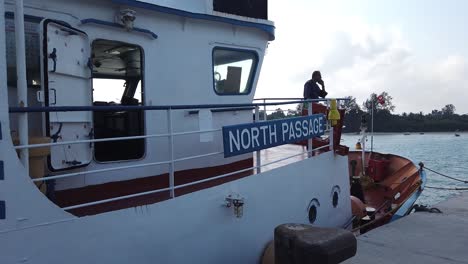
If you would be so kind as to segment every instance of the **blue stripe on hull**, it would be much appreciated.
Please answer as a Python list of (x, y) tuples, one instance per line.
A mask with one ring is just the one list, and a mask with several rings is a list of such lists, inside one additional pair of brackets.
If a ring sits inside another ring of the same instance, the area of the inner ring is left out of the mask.
[(427, 173), (423, 170), (419, 172), (421, 177), (422, 183), (418, 190), (414, 193), (412, 195), (397, 211), (393, 216), (390, 221), (391, 222), (392, 222), (401, 218), (409, 214), (412, 207), (423, 191), (426, 183), (427, 181), (426, 174)]
[(5, 201), (0, 201), (0, 220), (2, 220), (6, 219), (6, 208)]
[(4, 180), (4, 174), (5, 176), (4, 169), (4, 162), (2, 161), (0, 161), (0, 180)]
[(275, 27), (271, 25), (250, 22), (223, 17), (205, 14), (195, 13), (172, 8), (162, 6), (148, 3), (144, 3), (139, 1), (133, 0), (113, 0), (114, 3), (126, 5), (153, 11), (185, 17), (189, 18), (205, 20), (214, 21), (239, 26), (249, 27), (258, 29), (268, 33), (270, 42), (275, 39)]

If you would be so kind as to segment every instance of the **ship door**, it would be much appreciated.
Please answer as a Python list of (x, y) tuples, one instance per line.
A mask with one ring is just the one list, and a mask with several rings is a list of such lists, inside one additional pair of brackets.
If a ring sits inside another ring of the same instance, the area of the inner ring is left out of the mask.
[[(92, 106), (92, 99), (90, 59), (90, 43), (87, 35), (83, 32), (60, 22), (48, 20), (44, 20), (41, 24), (42, 47), (41, 51), (42, 71), (42, 86), (44, 90), (44, 105), (52, 107), (87, 106)], [(52, 142), (66, 142), (93, 139), (93, 123), (91, 110), (82, 112), (51, 112), (46, 115), (46, 133), (50, 138)], [(49, 166), (53, 171), (70, 169), (85, 166), (91, 162), (93, 145), (89, 143), (80, 143), (55, 146), (51, 147)]]

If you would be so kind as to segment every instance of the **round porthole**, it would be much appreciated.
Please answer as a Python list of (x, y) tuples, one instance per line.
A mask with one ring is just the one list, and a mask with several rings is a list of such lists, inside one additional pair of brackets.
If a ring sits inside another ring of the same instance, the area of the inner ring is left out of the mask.
[(331, 193), (332, 203), (333, 208), (336, 208), (338, 206), (339, 200), (339, 195), (341, 192), (341, 190), (339, 186), (337, 185), (335, 185), (332, 189)]
[(308, 219), (309, 217), (309, 221), (312, 225), (316, 220), (317, 214), (317, 207), (314, 205), (313, 205), (309, 208)]
[(338, 192), (335, 191), (333, 195), (332, 202), (334, 208), (336, 208), (338, 204), (339, 197)]
[(308, 212), (308, 219), (311, 224), (314, 224), (317, 219), (318, 209), (320, 207), (320, 203), (317, 198), (315, 198), (311, 200), (308, 207), (307, 206)]

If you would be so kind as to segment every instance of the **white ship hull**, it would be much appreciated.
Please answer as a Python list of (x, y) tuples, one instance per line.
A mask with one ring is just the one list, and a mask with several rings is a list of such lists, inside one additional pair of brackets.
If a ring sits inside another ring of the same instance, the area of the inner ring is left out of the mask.
[[(2, 192), (2, 198), (8, 201), (15, 201), (8, 209), (8, 218), (1, 223), (0, 240), (0, 253), (3, 263), (83, 263), (257, 263), (266, 244), (273, 239), (273, 229), (280, 224), (289, 222), (300, 223), (309, 223), (308, 214), (310, 204), (313, 199), (317, 199), (319, 203), (315, 225), (341, 227), (349, 221), (351, 214), (349, 191), (347, 157), (335, 156), (331, 153), (326, 153), (319, 156), (219, 186), (207, 189), (148, 206), (132, 208), (86, 217), (78, 218), (64, 212), (49, 201), (28, 181), (28, 177), (18, 164), (7, 169), (8, 180), (6, 184), (17, 187)], [(225, 197), (230, 194), (237, 194), (245, 198), (244, 212), (242, 218), (236, 218), (232, 208), (226, 208)], [(333, 208), (332, 197), (337, 185), (340, 190), (338, 206)], [(23, 190), (19, 196), (17, 190)]]

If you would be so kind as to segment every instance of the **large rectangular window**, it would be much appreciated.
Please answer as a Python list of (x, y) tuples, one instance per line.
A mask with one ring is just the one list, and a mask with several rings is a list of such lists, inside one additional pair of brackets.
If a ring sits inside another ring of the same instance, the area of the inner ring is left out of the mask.
[(216, 11), (248, 17), (255, 18), (264, 19), (268, 19), (268, 0), (235, 0), (237, 1), (229, 0), (213, 0), (213, 7), (215, 11)]
[(229, 49), (225, 48), (215, 48), (213, 52), (213, 64), (214, 68), (213, 71), (215, 92), (220, 95), (241, 95), (250, 93), (258, 62), (258, 55), (253, 51)]
[[(115, 41), (103, 40), (95, 40), (92, 45), (93, 73), (93, 104), (96, 106), (134, 106), (143, 105), (142, 72), (142, 60), (143, 56), (141, 48), (135, 45)], [(94, 135), (95, 139), (106, 138), (125, 137), (140, 136), (144, 135), (144, 112), (140, 110), (136, 111), (106, 111), (94, 112)], [(103, 142), (95, 143), (95, 160), (103, 162), (138, 159), (143, 157), (145, 152), (145, 139), (132, 139), (130, 140)]]

